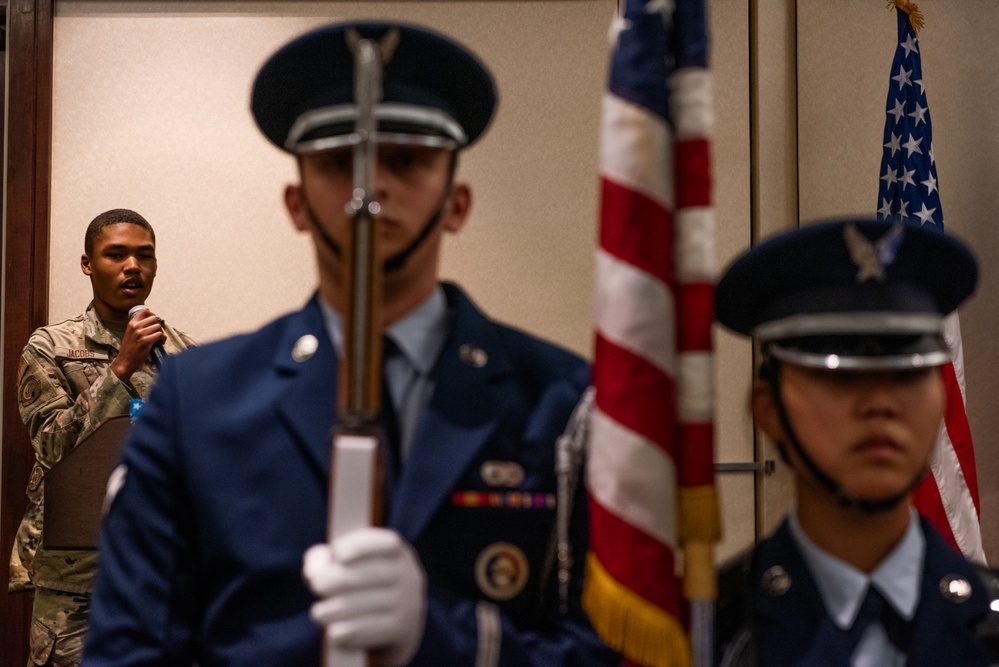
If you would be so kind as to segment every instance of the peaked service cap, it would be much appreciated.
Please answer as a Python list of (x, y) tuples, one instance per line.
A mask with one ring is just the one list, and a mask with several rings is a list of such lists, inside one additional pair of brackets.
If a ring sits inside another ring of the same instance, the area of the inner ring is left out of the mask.
[(728, 267), (715, 288), (715, 316), (719, 322), (736, 333), (753, 336), (763, 347), (764, 352), (784, 361), (811, 367), (846, 370), (912, 368), (941, 365), (951, 358), (943, 337), (943, 319), (974, 292), (979, 269), (971, 251), (961, 241), (935, 228), (872, 219), (848, 218), (816, 223), (773, 236), (744, 253)]
[(471, 52), (449, 38), (424, 28), (400, 23), (352, 22), (329, 25), (301, 35), (280, 49), (266, 61), (256, 76), (251, 97), (251, 110), (261, 131), (275, 145), (290, 153), (307, 153), (349, 144), (358, 117), (354, 91), (354, 61), (350, 43), (356, 36), (375, 39), (389, 45), (382, 75), (383, 95), (375, 110), (381, 142), (420, 143), (460, 148), (470, 145), (482, 135), (494, 114), (497, 98), (491, 74)]

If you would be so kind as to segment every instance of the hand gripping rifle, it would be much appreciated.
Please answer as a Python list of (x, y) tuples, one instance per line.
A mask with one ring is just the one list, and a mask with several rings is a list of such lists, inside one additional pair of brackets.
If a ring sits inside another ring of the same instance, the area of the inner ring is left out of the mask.
[[(377, 152), (377, 121), (374, 110), (382, 95), (382, 65), (384, 53), (392, 50), (395, 39), (391, 32), (381, 43), (353, 32), (347, 35), (355, 56), (354, 81), (357, 121), (349, 143), (354, 146), (354, 191), (346, 211), (352, 218), (345, 251), (347, 306), (344, 321), (344, 346), (338, 381), (338, 419), (333, 436), (330, 478), (328, 529), (328, 541), (361, 527), (381, 523), (381, 483), (383, 466), (379, 424), (383, 268), (379, 259), (376, 220), (380, 207), (373, 197)], [(325, 667), (365, 667), (368, 658), (364, 652), (346, 651), (334, 647), (328, 626), (324, 638), (323, 656)]]

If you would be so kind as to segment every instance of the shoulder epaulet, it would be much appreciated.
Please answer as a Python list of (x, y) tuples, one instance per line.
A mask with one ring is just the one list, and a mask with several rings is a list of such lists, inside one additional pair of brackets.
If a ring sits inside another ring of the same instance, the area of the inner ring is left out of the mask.
[(986, 615), (977, 625), (975, 629), (978, 637), (988, 649), (994, 662), (999, 662), (999, 570), (993, 569), (987, 566), (976, 564), (976, 569), (979, 577), (985, 588), (989, 598), (989, 611)]

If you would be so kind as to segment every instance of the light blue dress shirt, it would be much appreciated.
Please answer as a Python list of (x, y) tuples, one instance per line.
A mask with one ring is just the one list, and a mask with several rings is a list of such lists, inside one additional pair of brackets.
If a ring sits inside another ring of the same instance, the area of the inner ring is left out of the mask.
[[(910, 509), (910, 523), (902, 539), (869, 576), (821, 549), (806, 536), (798, 521), (796, 512), (791, 513), (789, 525), (791, 532), (816, 583), (829, 616), (840, 629), (847, 630), (852, 626), (865, 596), (869, 585), (873, 585), (904, 620), (912, 620), (919, 602), (921, 576), (925, 551), (925, 540), (915, 511)], [(890, 641), (881, 623), (872, 623), (866, 630), (852, 659), (852, 667), (903, 667), (907, 657), (898, 651)]]
[[(405, 316), (389, 327), (386, 333), (397, 345), (401, 353), (390, 358), (383, 367), (399, 423), (401, 454), (404, 462), (408, 454), (413, 436), (421, 415), (432, 395), (434, 384), (431, 374), (445, 343), (450, 319), (443, 290), (439, 285), (426, 300)], [(319, 301), (328, 333), (338, 354), (342, 359), (343, 341), (342, 316), (320, 295)]]

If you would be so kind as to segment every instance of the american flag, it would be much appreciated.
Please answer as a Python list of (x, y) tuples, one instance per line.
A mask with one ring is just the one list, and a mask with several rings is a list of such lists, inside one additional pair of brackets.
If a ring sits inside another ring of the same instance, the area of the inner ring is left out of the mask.
[[(595, 406), (591, 418), (587, 478), (591, 523), (584, 605), (601, 637), (635, 663), (658, 666), (690, 664), (691, 646), (683, 620), (686, 616), (684, 600), (714, 598), (711, 547), (720, 534), (713, 461), (713, 364), (711, 341), (714, 268), (714, 215), (711, 206), (709, 139), (713, 117), (704, 0), (626, 0), (611, 25), (612, 58), (609, 85), (603, 101), (600, 150), (601, 218), (596, 264)], [(679, 548), (686, 549), (684, 592), (675, 572)], [(691, 572), (699, 568), (704, 585), (694, 588)]]
[[(893, 4), (896, 9), (898, 28), (898, 43), (891, 69), (878, 200), (878, 219), (904, 219), (912, 224), (933, 226), (943, 231), (943, 213), (938, 189), (937, 172), (934, 158), (930, 117), (921, 69), (921, 60), (916, 33), (922, 25), (922, 15), (913, 3), (897, 0)], [(927, 517), (947, 539), (967, 557), (980, 562), (985, 561), (979, 523), (979, 499), (973, 445), (965, 410), (963, 360), (959, 325), (956, 313), (947, 318), (945, 336), (954, 360), (943, 368), (947, 399), (946, 412), (931, 463), (931, 472), (915, 492), (914, 503), (920, 513)]]

